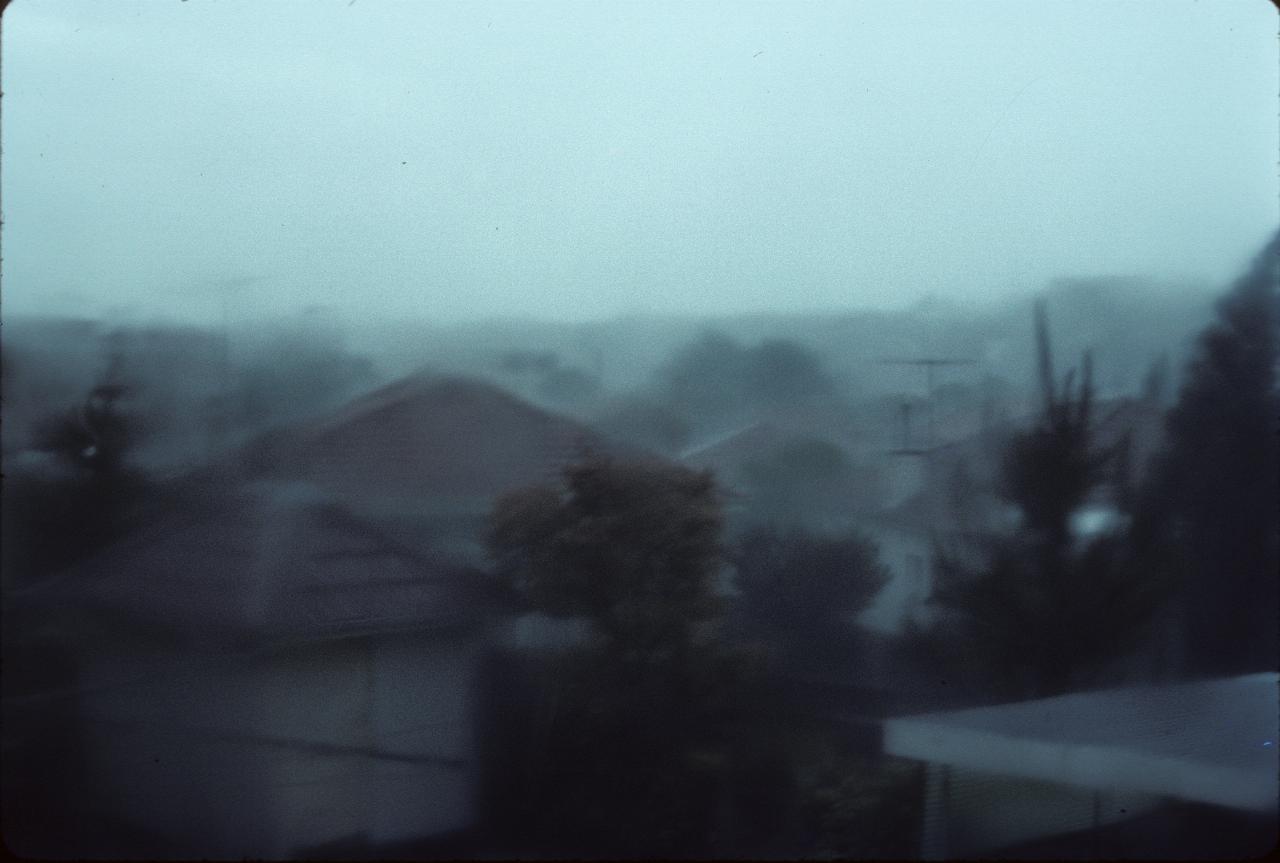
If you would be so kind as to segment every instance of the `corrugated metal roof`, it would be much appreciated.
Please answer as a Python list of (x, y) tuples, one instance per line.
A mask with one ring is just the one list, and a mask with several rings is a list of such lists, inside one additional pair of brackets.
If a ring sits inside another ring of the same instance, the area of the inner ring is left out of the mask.
[(889, 754), (997, 773), (1092, 787), (1123, 788), (1245, 809), (1274, 810), (1277, 804), (1280, 737), (1280, 674), (1266, 673), (1240, 677), (1069, 694), (1047, 699), (893, 719), (886, 722), (885, 751)]

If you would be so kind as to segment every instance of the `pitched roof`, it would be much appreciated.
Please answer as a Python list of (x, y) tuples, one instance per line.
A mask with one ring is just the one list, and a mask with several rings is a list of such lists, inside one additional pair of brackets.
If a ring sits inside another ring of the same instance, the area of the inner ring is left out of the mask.
[(428, 628), (473, 623), (485, 607), (487, 580), (444, 556), (409, 548), (306, 486), (261, 484), (173, 512), (149, 528), (106, 549), (102, 554), (51, 581), (22, 592), (13, 600), (32, 608), (76, 608), (173, 630), (187, 639), (234, 637), (262, 640), (310, 639), (405, 628)]
[(507, 489), (554, 479), (562, 467), (585, 450), (623, 451), (586, 426), (535, 407), (487, 383), (469, 379), (422, 374), (410, 376), (358, 399), (319, 421), (278, 432), (259, 441), (243, 454), (247, 462), (264, 475), (307, 480), (350, 500), (389, 500), (445, 503), (452, 502), (483, 509), (494, 496)]
[(708, 468), (719, 471), (731, 471), (737, 469), (746, 461), (776, 448), (796, 437), (772, 422), (759, 420), (686, 450), (679, 456), (682, 462), (693, 467)]

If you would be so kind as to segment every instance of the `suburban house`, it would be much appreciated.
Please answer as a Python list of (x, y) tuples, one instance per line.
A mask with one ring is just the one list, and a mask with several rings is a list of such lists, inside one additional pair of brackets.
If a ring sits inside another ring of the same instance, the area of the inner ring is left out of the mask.
[(883, 753), (924, 762), (928, 773), (920, 841), (920, 855), (927, 859), (975, 857), (1048, 858), (1198, 858), (1259, 857), (1274, 849), (1280, 833), (1277, 811), (1280, 737), (1280, 674), (1264, 673), (1239, 677), (1076, 693), (1032, 701), (893, 718), (884, 722)]
[(6, 760), (5, 789), (38, 788), (43, 783), (40, 731), (49, 716), (71, 717), (81, 761), (67, 792), (79, 835), (34, 835), (7, 804), (5, 834), (11, 848), (28, 855), (284, 858), (346, 841), (377, 847), (455, 834), (472, 826), (477, 816), (478, 755), (473, 712), (477, 673), (501, 596), (484, 576), (442, 554), (408, 547), (309, 486), (259, 483), (205, 494), (69, 572), (6, 598), (8, 615), (21, 615), (28, 638), (62, 647), (74, 669), (61, 686), (5, 700), (6, 725), (31, 734), (13, 745), (28, 757)]
[(496, 497), (509, 489), (557, 479), (564, 465), (588, 451), (617, 453), (623, 451), (583, 424), (533, 406), (491, 384), (473, 379), (420, 373), (405, 378), (367, 394), (318, 419), (285, 427), (259, 439), (240, 453), (240, 464), (250, 476), (306, 481), (365, 511), (421, 514), (438, 520), (452, 514), (460, 526), (477, 516), (485, 516)]
[(833, 533), (845, 532), (856, 514), (871, 512), (879, 506), (883, 491), (880, 475), (855, 457), (853, 448), (841, 435), (815, 430), (794, 419), (789, 422), (765, 420), (754, 422), (685, 450), (678, 459), (688, 467), (713, 471), (722, 487), (728, 492), (730, 521), (765, 520)]
[[(654, 458), (651, 454), (615, 441), (570, 418), (541, 409), (489, 383), (475, 379), (420, 372), (358, 398), (318, 420), (291, 425), (258, 439), (239, 454), (239, 468), (252, 477), (307, 482), (322, 490), (408, 547), (424, 542), (460, 561), (481, 569), (488, 565), (484, 539), (492, 506), (501, 493), (529, 485), (560, 482), (564, 467), (588, 453), (625, 457)], [(583, 634), (582, 625), (531, 613), (513, 618), (496, 637), (511, 647), (558, 646), (579, 641)]]

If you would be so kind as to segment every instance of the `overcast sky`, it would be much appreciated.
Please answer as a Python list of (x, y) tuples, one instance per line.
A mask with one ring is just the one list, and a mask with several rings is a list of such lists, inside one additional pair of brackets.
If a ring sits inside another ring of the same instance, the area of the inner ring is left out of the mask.
[(15, 0), (2, 18), (4, 311), (216, 315), (224, 292), (242, 313), (275, 313), (318, 303), (346, 313), (450, 320), (521, 315), (577, 320), (638, 312), (686, 314), (902, 306), (928, 294), (965, 301), (1036, 288), (1055, 276), (1109, 274), (1221, 280), (1231, 277), (1280, 221), (1277, 14), (1268, 0), (1089, 2), (596, 3), (452, 4), (379, 0), (81, 0)]

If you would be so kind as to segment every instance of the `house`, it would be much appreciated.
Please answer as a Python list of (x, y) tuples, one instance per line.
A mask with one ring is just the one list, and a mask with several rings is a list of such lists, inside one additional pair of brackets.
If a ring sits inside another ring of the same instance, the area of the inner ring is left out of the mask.
[[(630, 458), (656, 458), (635, 447), (619, 443), (570, 418), (538, 408), (489, 383), (469, 378), (421, 372), (404, 378), (354, 400), (318, 420), (295, 424), (260, 438), (240, 452), (238, 467), (252, 477), (306, 482), (319, 488), (406, 545), (427, 541), (435, 548), (447, 550), (452, 558), (483, 569), (488, 563), (484, 540), (492, 505), (502, 493), (530, 485), (561, 482), (564, 467), (588, 453)], [(500, 638), (514, 647), (574, 643), (582, 638), (581, 625), (528, 614), (507, 626)]]
[(494, 499), (506, 490), (558, 479), (562, 467), (587, 451), (621, 454), (626, 451), (580, 423), (533, 406), (488, 383), (466, 378), (421, 373), (412, 375), (356, 399), (319, 420), (296, 424), (262, 437), (240, 453), (240, 464), (251, 476), (309, 482), (362, 509), (390, 513), (422, 513), (436, 518), (450, 514), (462, 518), (486, 515)]
[(757, 421), (682, 452), (679, 460), (688, 467), (713, 471), (722, 487), (729, 493), (729, 513), (732, 520), (765, 521), (832, 533), (846, 532), (854, 515), (874, 510), (882, 496), (881, 477), (854, 457), (852, 448), (835, 435), (829, 437), (809, 429), (801, 422)]
[(876, 543), (881, 563), (889, 574), (888, 581), (859, 616), (859, 624), (868, 630), (886, 636), (898, 636), (911, 625), (927, 626), (934, 617), (930, 603), (935, 585), (935, 558), (940, 547), (959, 548), (970, 538), (1010, 528), (1017, 514), (988, 491), (973, 488), (959, 489), (937, 480), (897, 506), (857, 521), (857, 528)]
[[(141, 856), (280, 859), (348, 840), (377, 847), (466, 831), (477, 818), (478, 757), (472, 712), (478, 666), (499, 598), (483, 576), (444, 557), (408, 547), (306, 485), (256, 484), (196, 499), (70, 572), (6, 598), (8, 620), (20, 620), (29, 639), (62, 647), (75, 668), (63, 685), (5, 700), (6, 752), (40, 751), (42, 726), (53, 715), (72, 723), (81, 760), (62, 796), (76, 814), (76, 835), (41, 835), (6, 807), (5, 840), (19, 853), (37, 856)], [(16, 803), (47, 780), (36, 757), (29, 775), (6, 763), (5, 797)]]
[(1073, 857), (1083, 853), (1100, 857), (1259, 856), (1276, 846), (1280, 724), (1279, 675), (1268, 673), (1240, 677), (1077, 693), (1031, 701), (895, 718), (884, 722), (883, 753), (926, 763), (928, 775), (920, 854), (927, 858), (1013, 856)]

